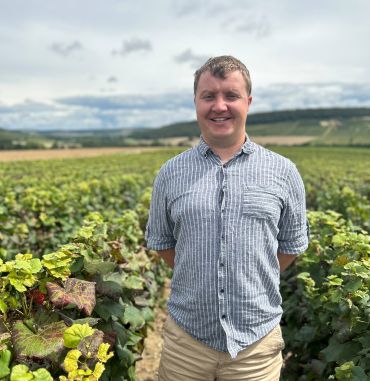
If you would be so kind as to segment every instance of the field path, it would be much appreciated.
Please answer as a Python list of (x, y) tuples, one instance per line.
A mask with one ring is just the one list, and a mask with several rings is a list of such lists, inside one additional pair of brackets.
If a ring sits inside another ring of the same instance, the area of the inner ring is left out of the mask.
[[(157, 374), (159, 366), (160, 358), (163, 342), (162, 335), (164, 323), (167, 317), (167, 311), (166, 307), (157, 307), (155, 310), (155, 321), (153, 324), (153, 330), (149, 330), (148, 336), (145, 340), (145, 348), (142, 355), (142, 359), (136, 363), (136, 373), (137, 381), (157, 381)], [(163, 290), (163, 299), (167, 301), (170, 291), (170, 282), (168, 279)]]

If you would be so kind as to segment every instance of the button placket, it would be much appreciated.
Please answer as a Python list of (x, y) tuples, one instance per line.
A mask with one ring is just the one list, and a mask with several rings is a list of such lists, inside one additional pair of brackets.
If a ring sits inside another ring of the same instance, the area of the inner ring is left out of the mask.
[(227, 238), (225, 228), (225, 217), (226, 199), (225, 195), (227, 190), (227, 177), (226, 166), (222, 164), (221, 169), (221, 204), (220, 208), (221, 212), (220, 220), (221, 218), (220, 250), (218, 278), (219, 299), (219, 306), (220, 316), (221, 320), (225, 320), (227, 315), (226, 312), (225, 289), (226, 268), (225, 264), (226, 256), (226, 240)]

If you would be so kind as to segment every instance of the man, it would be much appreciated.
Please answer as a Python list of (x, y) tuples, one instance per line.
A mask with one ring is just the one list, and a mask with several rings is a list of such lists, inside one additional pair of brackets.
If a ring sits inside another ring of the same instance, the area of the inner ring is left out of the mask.
[(159, 373), (159, 381), (230, 381), (235, 380), (266, 381), (279, 380), (282, 361), (281, 351), (284, 345), (279, 324), (282, 313), (279, 286), (280, 273), (301, 253), (307, 248), (308, 241), (307, 234), (304, 187), (300, 175), (292, 162), (252, 142), (245, 132), (247, 116), (252, 101), (250, 75), (243, 63), (231, 56), (222, 56), (210, 59), (195, 73), (194, 98), (198, 124), (201, 132), (200, 144), (169, 160), (161, 169), (155, 181), (146, 236), (148, 247), (158, 251), (159, 255), (174, 269), (168, 305), (169, 317), (164, 326), (164, 342)]

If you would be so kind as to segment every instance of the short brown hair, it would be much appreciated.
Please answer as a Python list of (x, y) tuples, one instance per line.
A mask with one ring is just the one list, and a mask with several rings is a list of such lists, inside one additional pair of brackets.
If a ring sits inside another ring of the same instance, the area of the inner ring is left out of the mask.
[(213, 57), (207, 60), (206, 63), (197, 70), (194, 75), (194, 96), (196, 93), (200, 75), (209, 70), (213, 76), (220, 78), (225, 79), (226, 75), (227, 74), (234, 71), (240, 71), (244, 79), (246, 84), (246, 88), (248, 96), (251, 94), (252, 86), (250, 75), (248, 70), (244, 64), (233, 56), (220, 56), (216, 57)]

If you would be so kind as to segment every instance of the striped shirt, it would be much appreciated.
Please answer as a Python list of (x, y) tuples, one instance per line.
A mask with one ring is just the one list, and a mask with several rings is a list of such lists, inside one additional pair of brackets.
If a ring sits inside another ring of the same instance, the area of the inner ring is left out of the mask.
[(175, 262), (168, 305), (168, 311), (172, 319), (191, 336), (216, 350), (229, 353), (234, 359), (238, 352), (263, 337), (279, 323), (282, 315), (281, 298), (279, 290), (280, 272), (277, 253), (300, 254), (306, 250), (308, 243), (308, 226), (306, 222), (305, 195), (303, 182), (295, 166), (291, 161), (252, 142), (248, 138), (238, 153), (224, 165), (201, 138), (199, 145), (176, 156), (162, 166), (155, 181), (146, 233), (147, 247), (156, 250), (175, 248)]

